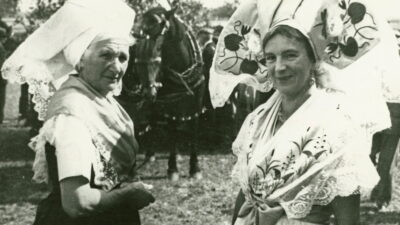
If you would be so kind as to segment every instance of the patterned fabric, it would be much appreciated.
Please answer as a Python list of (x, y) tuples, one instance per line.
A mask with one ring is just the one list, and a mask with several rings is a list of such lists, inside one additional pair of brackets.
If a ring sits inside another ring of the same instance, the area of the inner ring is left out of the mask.
[(214, 107), (219, 107), (223, 106), (238, 83), (245, 83), (252, 86), (261, 91), (268, 91), (273, 87), (265, 63), (262, 46), (262, 41), (267, 33), (279, 25), (287, 25), (300, 31), (309, 39), (319, 63), (326, 73), (317, 77), (317, 81), (322, 87), (343, 91), (359, 105), (359, 111), (356, 117), (363, 121), (365, 127), (369, 127), (371, 132), (375, 132), (389, 126), (389, 113), (385, 105), (386, 102), (400, 102), (400, 77), (397, 72), (400, 68), (400, 60), (395, 35), (386, 21), (376, 13), (366, 0), (351, 1), (331, 0), (250, 0), (243, 3), (232, 16), (219, 37), (216, 53), (210, 73), (210, 90), (211, 100)]
[(46, 143), (53, 144), (52, 132), (54, 128), (55, 120), (59, 115), (73, 116), (83, 122), (90, 132), (93, 144), (96, 148), (97, 160), (93, 165), (96, 176), (94, 180), (96, 185), (109, 189), (116, 185), (121, 181), (134, 175), (135, 162), (136, 153), (138, 146), (134, 136), (133, 124), (129, 116), (117, 102), (111, 97), (103, 97), (89, 85), (77, 76), (71, 76), (52, 97), (50, 102), (46, 121), (38, 136), (33, 139), (31, 146), (36, 151), (36, 156), (34, 164), (34, 179), (38, 182), (47, 182), (47, 164), (45, 159), (44, 148)]
[(251, 224), (244, 221), (254, 221), (255, 214), (269, 218), (282, 208), (289, 219), (298, 218), (304, 218), (310, 211), (313, 205), (328, 205), (335, 196), (349, 196), (359, 189), (372, 189), (379, 179), (376, 171), (368, 156), (370, 147), (369, 135), (351, 118), (351, 106), (343, 95), (336, 93), (332, 93), (312, 87), (312, 95), (282, 126), (279, 130), (275, 132), (275, 125), (281, 101), (281, 94), (277, 91), (267, 103), (263, 104), (250, 114), (244, 123), (233, 145), (233, 150), (238, 159), (234, 169), (233, 176), (239, 182), (248, 202), (241, 210), (243, 214), (236, 224)]

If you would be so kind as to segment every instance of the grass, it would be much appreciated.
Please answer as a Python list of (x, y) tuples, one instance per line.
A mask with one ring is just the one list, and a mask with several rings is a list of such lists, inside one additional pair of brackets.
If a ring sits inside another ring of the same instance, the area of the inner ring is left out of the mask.
[[(232, 208), (238, 188), (230, 179), (230, 172), (234, 162), (234, 157), (228, 153), (228, 147), (215, 146), (211, 149), (200, 155), (200, 162), (204, 172), (204, 179), (200, 181), (188, 179), (188, 155), (183, 155), (178, 163), (180, 168), (181, 181), (173, 183), (166, 179), (167, 159), (167, 154), (161, 150), (156, 153), (157, 160), (142, 167), (139, 171), (144, 182), (154, 186), (153, 192), (157, 200), (149, 207), (141, 211), (142, 225), (156, 225), (161, 223), (167, 225), (183, 224), (198, 225), (210, 224), (223, 225), (230, 224)], [(37, 203), (46, 195), (47, 191), (46, 185), (31, 182), (32, 172), (30, 163), (33, 159), (33, 154), (25, 145), (29, 139), (27, 129), (4, 126), (0, 128), (0, 178), (1, 182), (0, 189), (0, 224), (11, 225), (26, 225), (31, 224), (34, 218)], [(400, 224), (400, 213), (379, 213), (375, 211), (373, 204), (368, 202), (363, 204), (361, 216), (362, 224), (375, 225), (391, 225)], [(143, 160), (143, 155), (139, 155), (139, 161)]]
[[(225, 141), (221, 143), (213, 143), (203, 140), (200, 161), (203, 171), (204, 180), (198, 181), (188, 179), (188, 156), (184, 154), (179, 162), (181, 181), (173, 183), (166, 179), (167, 161), (167, 153), (161, 148), (166, 143), (156, 137), (157, 142), (152, 139), (146, 141), (153, 143), (153, 147), (157, 149), (157, 158), (156, 162), (146, 164), (139, 171), (144, 182), (154, 186), (152, 192), (157, 199), (155, 203), (141, 211), (142, 225), (156, 225), (160, 224), (169, 225), (185, 224), (192, 225), (226, 225), (230, 224), (232, 210), (238, 187), (231, 182), (230, 173), (235, 159), (229, 151), (230, 141)], [(32, 176), (31, 165), (34, 155), (26, 145), (29, 141), (28, 129), (14, 126), (15, 122), (16, 104), (18, 95), (9, 95), (6, 116), (8, 123), (0, 126), (0, 224), (9, 225), (25, 225), (32, 224), (35, 214), (37, 204), (47, 193), (47, 185), (34, 183), (30, 180)], [(393, 225), (400, 224), (400, 213), (378, 213), (371, 202), (367, 202), (362, 204), (361, 219), (361, 225)], [(144, 158), (142, 153), (139, 157), (139, 163)], [(12, 90), (18, 91), (15, 85)]]

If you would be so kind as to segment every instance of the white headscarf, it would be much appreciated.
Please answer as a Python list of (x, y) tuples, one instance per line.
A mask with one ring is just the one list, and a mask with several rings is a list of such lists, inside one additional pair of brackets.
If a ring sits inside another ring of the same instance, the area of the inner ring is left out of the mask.
[(273, 87), (266, 66), (262, 46), (262, 40), (270, 30), (279, 25), (286, 25), (297, 29), (309, 39), (319, 62), (323, 67), (329, 71), (325, 76), (320, 77), (323, 87), (336, 89), (345, 92), (357, 105), (359, 122), (366, 126), (370, 126), (373, 132), (390, 126), (390, 116), (385, 102), (400, 102), (400, 59), (394, 33), (385, 20), (367, 4), (366, 0), (349, 1), (331, 0), (248, 0), (241, 5), (232, 16), (219, 37), (215, 55), (210, 72), (210, 80), (209, 85), (211, 100), (214, 107), (219, 107), (223, 106), (238, 83), (245, 83), (252, 86), (261, 91), (268, 91)]
[(76, 65), (79, 61), (85, 51), (96, 37), (101, 36), (109, 38), (113, 37), (124, 38), (128, 39), (135, 17), (135, 13), (123, 0), (68, 0), (61, 8), (23, 42), (9, 58), (5, 62), (1, 70), (4, 78), (14, 82), (23, 83), (27, 82), (29, 85), (29, 92), (34, 95), (35, 110), (39, 112), (39, 119), (44, 119), (47, 108), (48, 99), (54, 93), (55, 88), (52, 82), (62, 79), (67, 75), (74, 71)]

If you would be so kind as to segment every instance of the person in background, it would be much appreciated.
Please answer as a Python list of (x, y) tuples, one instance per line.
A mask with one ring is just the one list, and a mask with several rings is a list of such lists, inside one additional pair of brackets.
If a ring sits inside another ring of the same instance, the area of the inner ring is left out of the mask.
[[(210, 70), (215, 51), (215, 45), (213, 41), (212, 40), (212, 30), (207, 28), (204, 28), (199, 31), (197, 35), (198, 40), (200, 45), (202, 49), (203, 67), (203, 73), (205, 77), (206, 88), (208, 86), (210, 74)], [(205, 93), (204, 104), (207, 109), (212, 109), (211, 102), (208, 90)]]
[(223, 29), (223, 26), (222, 25), (218, 25), (214, 27), (213, 36), (213, 41), (215, 45), (217, 45), (218, 39)]
[[(133, 123), (126, 111), (117, 103), (113, 96), (119, 88), (122, 77), (126, 71), (129, 58), (129, 47), (133, 42), (130, 32), (133, 24), (135, 12), (122, 1), (104, 0), (69, 0), (44, 24), (23, 42), (4, 64), (1, 70), (10, 78), (27, 78), (28, 85), (41, 90), (34, 93), (39, 111), (39, 117), (44, 119), (44, 123), (38, 135), (32, 141), (31, 146), (36, 153), (34, 165), (34, 181), (51, 183), (50, 194), (39, 203), (34, 225), (141, 225), (138, 211), (156, 200), (149, 191), (151, 187), (136, 180), (136, 157), (138, 146), (134, 134)], [(43, 71), (54, 78), (50, 83), (43, 83)], [(62, 84), (63, 78), (68, 78)]]
[[(400, 138), (400, 103), (387, 103), (390, 113), (392, 127), (383, 131), (376, 133), (373, 137), (372, 150), (370, 156), (371, 160), (377, 165), (377, 169), (380, 177), (380, 181), (379, 182), (372, 192), (371, 196), (371, 200), (375, 201), (377, 205), (378, 209), (383, 209), (384, 210), (391, 200), (391, 195), (394, 190), (392, 186), (392, 174), (390, 172), (394, 157)], [(377, 160), (377, 155), (379, 155)]]
[[(3, 123), (4, 117), (4, 110), (6, 98), (6, 91), (7, 81), (5, 80), (0, 71), (0, 124)], [(4, 45), (7, 39), (7, 35), (8, 33), (6, 28), (0, 24), (0, 68), (2, 65), (7, 57), (7, 51)], [(1, 18), (0, 20), (1, 22)]]

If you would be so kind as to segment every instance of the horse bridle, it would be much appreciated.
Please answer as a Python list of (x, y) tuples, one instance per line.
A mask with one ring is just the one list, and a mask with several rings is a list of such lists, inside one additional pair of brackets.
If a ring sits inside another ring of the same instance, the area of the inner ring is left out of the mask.
[[(203, 64), (202, 61), (202, 57), (200, 52), (199, 47), (193, 35), (190, 31), (186, 31), (192, 46), (195, 52), (195, 61), (193, 65), (186, 70), (182, 72), (178, 72), (168, 67), (164, 68), (169, 71), (174, 75), (178, 77), (182, 84), (187, 90), (190, 95), (194, 95), (193, 91), (184, 79), (185, 76), (192, 73), (198, 66)], [(143, 61), (135, 60), (135, 62), (140, 63), (146, 64), (155, 63), (160, 63), (162, 59), (160, 58), (161, 52), (161, 47), (164, 43), (165, 35), (170, 27), (169, 21), (165, 17), (161, 17), (156, 14), (152, 16), (157, 20), (158, 24), (163, 24), (162, 31), (157, 35), (155, 47), (159, 52), (156, 57), (151, 57), (148, 61)], [(156, 88), (156, 90), (162, 87), (162, 82), (154, 82), (149, 84), (149, 88)], [(148, 34), (145, 38), (151, 38)]]
[[(157, 35), (156, 36), (155, 43), (156, 43), (153, 50), (155, 49), (158, 51), (157, 54), (151, 54), (156, 56), (154, 58), (153, 56), (148, 60), (143, 60), (135, 59), (135, 63), (146, 64), (150, 64), (161, 63), (162, 59), (161, 58), (161, 46), (163, 45), (164, 41), (165, 35), (169, 29), (170, 24), (168, 20), (166, 20), (163, 16), (163, 18), (156, 14), (152, 16), (157, 20), (158, 24), (163, 24), (161, 32)], [(150, 83), (148, 87), (150, 88), (154, 88), (157, 90), (162, 87), (162, 83), (160, 82), (155, 82), (157, 81)], [(151, 39), (150, 35), (147, 34), (145, 37), (147, 39)], [(152, 29), (147, 29), (150, 30)]]

